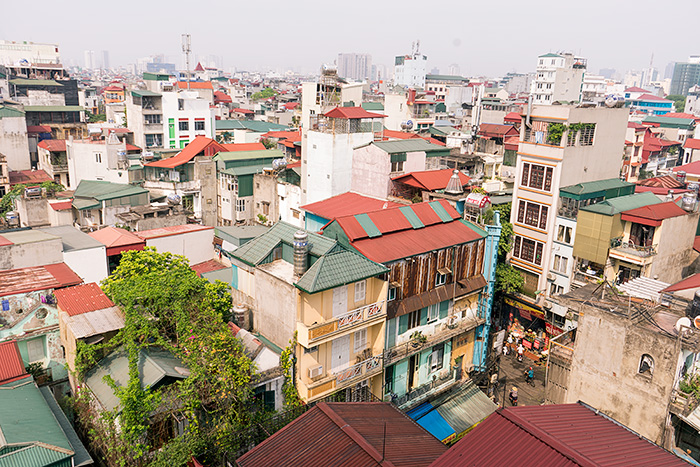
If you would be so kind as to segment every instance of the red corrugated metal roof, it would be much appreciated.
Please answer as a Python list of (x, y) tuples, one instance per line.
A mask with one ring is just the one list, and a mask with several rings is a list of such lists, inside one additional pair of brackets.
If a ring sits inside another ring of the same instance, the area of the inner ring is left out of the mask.
[(146, 240), (155, 238), (164, 237), (206, 230), (213, 230), (215, 227), (195, 224), (185, 224), (183, 225), (179, 225), (160, 228), (135, 232), (135, 235), (142, 239)]
[(65, 287), (82, 283), (82, 279), (76, 274), (64, 263), (57, 263), (57, 264), (25, 268), (0, 271), (0, 296), (4, 296), (43, 290)]
[(645, 206), (627, 211), (621, 213), (621, 220), (626, 221), (633, 222), (645, 225), (660, 226), (663, 220), (688, 214), (689, 213), (678, 206), (675, 202), (670, 201), (668, 202)]
[[(669, 286), (660, 292), (671, 292), (692, 289), (696, 289), (700, 288), (700, 272), (699, 274), (695, 274), (689, 277)], [(700, 246), (700, 237), (696, 237), (694, 243), (694, 248), (697, 252)]]
[(47, 181), (54, 181), (45, 171), (40, 169), (41, 170), (33, 170), (11, 171), (9, 173), (9, 177), (10, 185), (13, 186), (19, 184), (40, 184)]
[(469, 465), (483, 465), (506, 466), (517, 465), (625, 467), (634, 465), (673, 466), (688, 466), (685, 462), (674, 455), (592, 409), (579, 403), (573, 404), (510, 407), (498, 410), (468, 433), (446, 453), (429, 466), (434, 467), (445, 467)]
[(46, 149), (49, 151), (57, 152), (66, 151), (66, 140), (60, 140), (46, 139), (48, 140), (43, 140), (38, 143), (39, 147)]
[(676, 177), (667, 175), (665, 176), (660, 176), (642, 180), (635, 182), (637, 186), (654, 187), (670, 189), (681, 189), (685, 188), (685, 184), (679, 181)]
[(69, 200), (67, 201), (55, 202), (51, 203), (51, 201), (49, 204), (54, 211), (59, 211), (72, 209), (72, 202), (73, 201)]
[(0, 343), (0, 385), (5, 384), (25, 375), (26, 374), (24, 365), (19, 350), (16, 340), (12, 340)]
[(664, 113), (663, 117), (668, 118), (690, 119), (692, 119), (696, 121), (700, 121), (700, 117), (697, 116), (692, 114), (686, 113), (674, 112), (670, 112), (665, 114)]
[(387, 138), (399, 139), (400, 140), (411, 139), (419, 136), (414, 133), (410, 133), (401, 131), (398, 131), (386, 129), (384, 131), (384, 136)]
[(236, 108), (232, 110), (235, 112), (245, 114), (253, 114), (255, 113), (253, 110), (241, 108)]
[(230, 103), (232, 102), (232, 98), (227, 94), (221, 91), (214, 91), (214, 99), (215, 103)]
[(696, 176), (700, 175), (700, 161), (696, 161), (680, 166), (675, 167), (671, 170), (675, 172), (683, 171), (689, 174), (696, 175)]
[[(207, 82), (189, 81), (189, 89), (213, 89), (213, 86), (211, 82)], [(188, 89), (188, 82), (184, 81), (178, 81), (177, 85), (179, 89)]]
[(261, 134), (261, 138), (269, 138), (286, 139), (290, 139), (293, 141), (301, 141), (301, 131), (299, 130), (297, 131), (270, 131), (262, 135)]
[(630, 87), (625, 89), (624, 92), (626, 93), (628, 92), (633, 93), (631, 92), (638, 93), (648, 93), (649, 91), (639, 87), (634, 86), (636, 87)]
[(694, 241), (693, 248), (696, 251), (700, 253), (700, 236), (696, 236)]
[[(412, 172), (392, 178), (394, 182), (402, 183), (411, 186), (424, 190), (434, 191), (436, 190), (445, 189), (453, 173), (453, 169), (444, 169), (442, 170), (420, 171)], [(469, 184), (470, 178), (461, 172), (457, 173), (463, 186)]]
[(301, 209), (326, 219), (333, 219), (337, 217), (348, 216), (384, 209), (402, 206), (401, 204), (375, 198), (352, 192), (348, 192), (320, 201), (302, 206)]
[(247, 151), (266, 150), (265, 146), (259, 142), (254, 142), (252, 143), (232, 143), (222, 144), (225, 151), (232, 152)]
[(225, 148), (220, 144), (212, 139), (202, 136), (197, 136), (194, 140), (189, 143), (184, 149), (174, 156), (163, 160), (151, 162), (144, 165), (150, 167), (173, 168), (189, 162), (201, 153), (208, 156), (212, 156), (221, 151), (225, 151)]
[(283, 104), (283, 106), (286, 110), (293, 110), (297, 108), (300, 104), (300, 102), (290, 102)]
[(647, 127), (647, 126), (640, 124), (642, 123), (634, 122), (628, 122), (627, 126), (628, 128), (637, 129), (646, 129)]
[(33, 126), (27, 126), (27, 133), (51, 133), (52, 131), (50, 126), (48, 125), (35, 125)]
[(373, 466), (395, 467), (425, 466), (446, 452), (446, 447), (416, 423), (387, 403), (377, 402), (355, 403), (329, 403), (321, 402), (277, 432), (247, 453), (237, 459), (238, 467), (261, 466), (294, 466), (303, 465), (307, 467), (348, 466), (358, 467)]
[(483, 123), (479, 125), (479, 130), (478, 134), (484, 136), (491, 137), (495, 137), (514, 136), (520, 133), (515, 129), (513, 125)]
[(0, 246), (7, 246), (15, 244), (11, 241), (0, 235)]
[(360, 107), (337, 107), (325, 113), (324, 116), (331, 118), (351, 119), (376, 118), (382, 118), (387, 116), (385, 115), (376, 113), (368, 112), (364, 108)]
[(225, 269), (227, 266), (224, 265), (215, 260), (210, 260), (206, 261), (190, 266), (196, 272), (199, 277), (204, 273)]
[(143, 239), (124, 229), (113, 227), (107, 227), (87, 234), (92, 237), (107, 247), (106, 252), (107, 256), (114, 256), (124, 251), (133, 250), (143, 250), (145, 243)]
[(504, 122), (520, 123), (522, 119), (522, 117), (519, 113), (515, 112), (509, 112), (504, 118)]
[(684, 144), (684, 148), (693, 149), (700, 149), (700, 139), (697, 139), (690, 138), (686, 139)]
[(115, 306), (113, 302), (109, 299), (96, 283), (89, 283), (87, 284), (79, 285), (58, 290), (54, 292), (60, 309), (72, 316), (103, 309)]
[(664, 102), (673, 102), (671, 101), (661, 97), (649, 94), (644, 94), (633, 100), (647, 101)]

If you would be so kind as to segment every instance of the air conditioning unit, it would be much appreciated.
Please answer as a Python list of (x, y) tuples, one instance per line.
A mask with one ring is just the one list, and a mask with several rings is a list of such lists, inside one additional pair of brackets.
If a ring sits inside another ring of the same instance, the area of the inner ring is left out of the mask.
[(321, 365), (315, 365), (317, 366), (310, 367), (308, 371), (309, 371), (309, 378), (313, 380), (317, 379), (321, 377), (323, 373), (323, 366)]
[(551, 273), (547, 273), (547, 280), (549, 281), (553, 281), (555, 280), (555, 276), (554, 274), (550, 272)]

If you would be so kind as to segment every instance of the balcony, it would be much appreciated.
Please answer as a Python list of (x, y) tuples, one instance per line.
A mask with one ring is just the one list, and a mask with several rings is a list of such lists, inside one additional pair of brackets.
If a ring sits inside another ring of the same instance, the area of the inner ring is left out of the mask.
[(611, 244), (610, 257), (633, 263), (639, 265), (645, 265), (651, 263), (651, 258), (657, 254), (657, 249), (658, 245), (642, 246), (637, 245), (632, 242), (623, 242), (621, 237), (618, 237), (611, 240)]
[(301, 345), (308, 348), (333, 338), (346, 331), (360, 327), (368, 323), (383, 320), (386, 315), (385, 301), (382, 300), (356, 309), (321, 323), (307, 326), (302, 323), (297, 323), (298, 340)]
[(458, 321), (453, 325), (446, 323), (442, 323), (439, 330), (428, 336), (426, 342), (420, 343), (410, 340), (385, 350), (385, 366), (388, 366), (422, 351), (475, 328), (485, 323), (485, 319), (478, 317), (467, 317)]
[(333, 372), (329, 372), (325, 377), (317, 379), (310, 383), (304, 383), (308, 389), (308, 399), (314, 399), (329, 393), (352, 385), (382, 373), (383, 369), (381, 362), (381, 356), (371, 356), (366, 359), (350, 366)]
[(591, 274), (581, 270), (576, 270), (574, 273), (572, 283), (572, 287), (577, 288), (583, 287), (587, 284), (592, 283), (596, 284), (602, 281), (602, 277), (594, 274)]
[(198, 191), (200, 188), (200, 184), (199, 180), (185, 181), (179, 181), (155, 180), (146, 180), (144, 183), (144, 188), (150, 189), (161, 190), (171, 190), (175, 189), (185, 191)]
[(430, 382), (414, 388), (402, 396), (396, 397), (388, 396), (385, 400), (389, 401), (403, 411), (405, 411), (421, 403), (432, 396), (447, 390), (453, 386), (459, 383), (453, 370), (448, 370), (441, 375)]

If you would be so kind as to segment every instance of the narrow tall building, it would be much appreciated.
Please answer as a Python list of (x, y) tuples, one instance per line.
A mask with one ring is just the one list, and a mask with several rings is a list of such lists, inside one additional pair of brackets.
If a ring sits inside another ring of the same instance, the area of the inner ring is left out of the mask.
[(357, 81), (368, 80), (372, 78), (372, 58), (370, 54), (346, 53), (340, 53), (338, 56), (337, 67), (338, 65), (338, 75), (343, 78), (357, 80)]
[(535, 79), (532, 83), (531, 93), (533, 97), (533, 104), (550, 105), (558, 101), (580, 101), (584, 74), (586, 70), (587, 60), (569, 53), (547, 53), (538, 57)]
[(675, 95), (687, 95), (689, 89), (696, 85), (700, 85), (700, 55), (694, 55), (689, 57), (688, 62), (679, 62), (675, 63), (672, 80), (671, 83), (670, 94)]
[(416, 46), (410, 55), (401, 55), (395, 57), (394, 75), (394, 85), (403, 86), (411, 88), (425, 88), (427, 57), (419, 52), (419, 47)]

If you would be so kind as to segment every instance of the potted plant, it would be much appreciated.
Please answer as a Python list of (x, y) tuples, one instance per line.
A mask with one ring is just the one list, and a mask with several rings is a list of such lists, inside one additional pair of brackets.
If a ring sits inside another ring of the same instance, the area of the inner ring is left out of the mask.
[(413, 347), (417, 347), (427, 342), (427, 337), (423, 335), (421, 331), (415, 331), (410, 335), (412, 345)]

